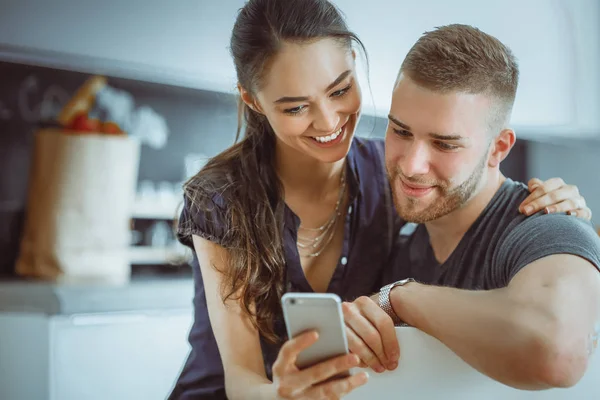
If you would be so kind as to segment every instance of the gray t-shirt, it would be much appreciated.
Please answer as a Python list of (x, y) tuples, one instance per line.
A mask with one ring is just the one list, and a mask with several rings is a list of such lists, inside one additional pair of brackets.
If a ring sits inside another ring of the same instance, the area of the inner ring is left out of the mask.
[(600, 239), (589, 222), (566, 214), (548, 214), (539, 213), (527, 218), (518, 211), (519, 204), (528, 196), (527, 186), (507, 179), (478, 218), (468, 230), (450, 257), (441, 265), (436, 261), (425, 225), (417, 225), (413, 231), (408, 234), (404, 233), (400, 239), (403, 243), (403, 250), (397, 254), (389, 271), (383, 278), (384, 284), (409, 277), (428, 284), (475, 290), (488, 290), (507, 286), (512, 278), (524, 267), (541, 258), (555, 254), (570, 254), (582, 257), (590, 262), (600, 270)]

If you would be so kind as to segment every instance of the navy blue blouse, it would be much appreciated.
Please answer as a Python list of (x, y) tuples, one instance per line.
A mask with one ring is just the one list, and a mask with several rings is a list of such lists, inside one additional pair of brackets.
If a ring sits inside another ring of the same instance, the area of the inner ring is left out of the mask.
[[(349, 206), (346, 216), (342, 251), (327, 291), (338, 295), (346, 301), (378, 291), (381, 285), (382, 272), (392, 254), (397, 250), (397, 238), (403, 223), (397, 215), (394, 206), (385, 167), (383, 141), (355, 137), (347, 157), (347, 173), (350, 197)], [(225, 399), (223, 367), (208, 315), (204, 288), (197, 258), (194, 251), (193, 269), (195, 288), (194, 306), (195, 320), (189, 335), (189, 340), (192, 350), (170, 398), (171, 399)], [(178, 237), (181, 242), (193, 250), (192, 235), (197, 235), (227, 247), (222, 241), (225, 224), (219, 221), (221, 212), (226, 206), (218, 196), (215, 200), (215, 211), (209, 215), (197, 211), (185, 203), (179, 222)], [(283, 236), (287, 286), (287, 291), (313, 292), (302, 270), (297, 247), (297, 235), (300, 219), (286, 206), (284, 216)], [(267, 375), (271, 379), (271, 368), (277, 356), (280, 346), (271, 344), (261, 338), (261, 344)], [(281, 314), (275, 322), (275, 329), (281, 338), (286, 338), (285, 327)]]

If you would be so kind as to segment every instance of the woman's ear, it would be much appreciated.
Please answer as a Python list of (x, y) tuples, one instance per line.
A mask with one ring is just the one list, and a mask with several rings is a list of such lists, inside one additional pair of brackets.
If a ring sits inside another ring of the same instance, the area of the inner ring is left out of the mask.
[(256, 112), (263, 114), (261, 113), (263, 113), (261, 108), (254, 96), (248, 91), (245, 89), (238, 83), (237, 87), (240, 94), (240, 96), (243, 102), (250, 108)]

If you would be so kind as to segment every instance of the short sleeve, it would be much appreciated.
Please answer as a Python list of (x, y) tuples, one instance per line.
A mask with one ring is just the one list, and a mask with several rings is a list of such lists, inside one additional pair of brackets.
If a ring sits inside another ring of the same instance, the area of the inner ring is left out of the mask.
[(201, 204), (193, 199), (190, 193), (184, 194), (184, 201), (183, 206), (177, 226), (177, 239), (183, 244), (193, 249), (193, 244), (192, 235), (196, 235), (212, 242), (226, 247), (229, 243), (228, 235), (229, 231), (227, 222), (226, 207), (222, 197), (215, 194), (208, 202), (205, 198)]
[(537, 215), (526, 219), (514, 228), (499, 245), (498, 251), (494, 269), (500, 273), (505, 285), (524, 267), (541, 258), (556, 254), (570, 254), (584, 258), (592, 264), (600, 271), (600, 239), (589, 222), (575, 217), (562, 214), (552, 214), (548, 215)]

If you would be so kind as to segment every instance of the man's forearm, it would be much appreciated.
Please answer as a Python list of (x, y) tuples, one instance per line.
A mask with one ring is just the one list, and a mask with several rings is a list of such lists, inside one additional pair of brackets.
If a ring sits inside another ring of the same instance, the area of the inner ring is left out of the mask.
[(395, 288), (391, 295), (392, 306), (401, 319), (413, 326), (437, 338), (473, 367), (494, 379), (511, 386), (523, 389), (543, 389), (555, 386), (568, 385), (569, 378), (556, 377), (545, 367), (557, 364), (548, 350), (552, 343), (554, 330), (552, 317), (533, 306), (511, 299), (507, 288), (488, 291), (470, 291), (444, 287), (429, 286), (418, 284), (410, 284), (403, 287)]

